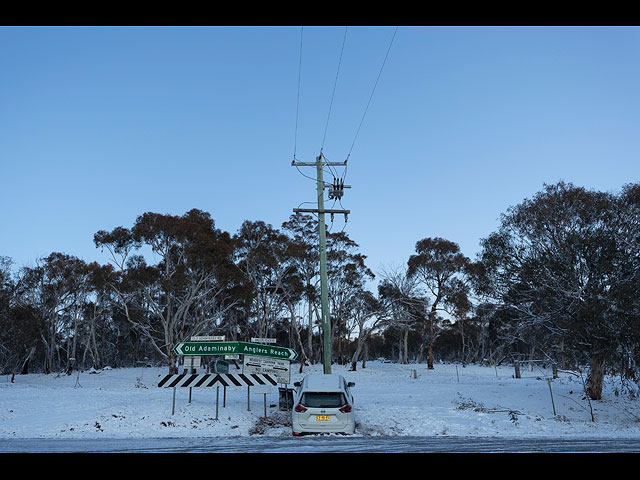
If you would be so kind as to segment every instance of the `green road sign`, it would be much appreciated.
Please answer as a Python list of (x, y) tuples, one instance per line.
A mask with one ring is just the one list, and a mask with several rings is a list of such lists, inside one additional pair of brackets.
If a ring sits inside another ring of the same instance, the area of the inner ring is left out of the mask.
[(229, 342), (181, 342), (175, 345), (173, 351), (178, 355), (225, 355), (236, 354), (260, 356), (292, 360), (299, 358), (297, 352), (291, 348), (237, 341), (231, 341)]

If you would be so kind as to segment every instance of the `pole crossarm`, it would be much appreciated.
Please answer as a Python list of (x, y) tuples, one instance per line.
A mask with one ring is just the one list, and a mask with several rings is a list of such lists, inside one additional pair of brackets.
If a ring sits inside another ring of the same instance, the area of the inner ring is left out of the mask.
[(349, 214), (350, 210), (328, 209), (307, 209), (295, 208), (292, 210), (296, 213), (319, 213), (340, 214)]
[[(317, 162), (297, 162), (294, 160), (291, 165), (294, 166), (310, 166), (315, 167), (317, 166)], [(343, 162), (321, 162), (322, 166), (346, 166), (347, 162), (345, 161)]]

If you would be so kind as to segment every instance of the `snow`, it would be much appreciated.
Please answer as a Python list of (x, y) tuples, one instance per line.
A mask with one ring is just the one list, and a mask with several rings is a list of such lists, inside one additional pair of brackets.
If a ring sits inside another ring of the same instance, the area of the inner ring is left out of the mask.
[(303, 388), (316, 391), (342, 391), (341, 376), (335, 374), (329, 375), (322, 373), (315, 373), (313, 374), (308, 374), (306, 385), (302, 385)]
[[(522, 368), (522, 378), (515, 379), (513, 367), (448, 364), (436, 364), (432, 371), (422, 364), (400, 364), (374, 361), (352, 373), (347, 366), (333, 365), (331, 370), (356, 384), (354, 388), (357, 436), (390, 436), (563, 437), (631, 438), (640, 435), (640, 405), (615, 378), (606, 377), (602, 401), (592, 401), (594, 422), (583, 390), (581, 378), (561, 371), (558, 379), (552, 379), (549, 370)], [(246, 387), (227, 388), (225, 406), (223, 406), (223, 388), (219, 390), (218, 418), (216, 419), (216, 388), (193, 388), (189, 404), (189, 388), (176, 389), (175, 414), (172, 413), (173, 388), (157, 388), (158, 380), (168, 372), (166, 367), (86, 370), (72, 375), (40, 374), (16, 375), (13, 384), (8, 376), (0, 380), (0, 440), (12, 438), (67, 438), (71, 439), (252, 436), (291, 436), (288, 413), (278, 410), (278, 388), (267, 394), (267, 419), (264, 418), (264, 395), (252, 393), (248, 404)], [(307, 373), (322, 373), (322, 365), (306, 366), (303, 374), (297, 374), (299, 365), (292, 364), (291, 385)], [(241, 373), (232, 367), (229, 373)]]

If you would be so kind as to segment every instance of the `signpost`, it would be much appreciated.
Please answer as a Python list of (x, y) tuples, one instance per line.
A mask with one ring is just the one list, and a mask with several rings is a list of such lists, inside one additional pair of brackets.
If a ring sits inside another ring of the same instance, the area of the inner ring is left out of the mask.
[(298, 358), (297, 352), (291, 348), (238, 341), (227, 341), (223, 342), (181, 342), (175, 345), (173, 351), (178, 355), (247, 355), (277, 358), (293, 361)]
[[(290, 384), (290, 362), (298, 358), (298, 354), (294, 349), (273, 345), (276, 339), (266, 338), (251, 338), (252, 342), (234, 341), (224, 341), (224, 336), (200, 336), (191, 337), (190, 341), (177, 343), (172, 350), (176, 355), (190, 357), (199, 362), (200, 356), (207, 355), (223, 355), (225, 359), (236, 358), (244, 354), (243, 373), (238, 375), (228, 373), (228, 363), (221, 360), (216, 360), (214, 368), (215, 376), (193, 374), (187, 377), (179, 375), (169, 375), (160, 381), (158, 387), (173, 387), (174, 391), (172, 414), (175, 408), (175, 395), (176, 387), (194, 387), (215, 385), (218, 390), (221, 383), (225, 389), (229, 384), (239, 386), (243, 384), (247, 386), (247, 394), (248, 410), (250, 410), (250, 386), (257, 387), (264, 396), (266, 418), (266, 394), (278, 383)], [(218, 399), (216, 395), (216, 420), (217, 418)]]
[(243, 366), (243, 374), (268, 374), (273, 376), (277, 379), (278, 383), (289, 384), (290, 382), (290, 361), (277, 358), (262, 357), (245, 355)]

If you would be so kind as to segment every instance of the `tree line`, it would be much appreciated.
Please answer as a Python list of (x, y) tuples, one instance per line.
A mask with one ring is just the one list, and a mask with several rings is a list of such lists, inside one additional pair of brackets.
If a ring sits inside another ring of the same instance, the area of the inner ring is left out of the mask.
[[(327, 264), (333, 362), (365, 367), (367, 360), (383, 357), (403, 363), (418, 362), (433, 370), (436, 361), (513, 363), (538, 357), (561, 368), (588, 368), (587, 390), (592, 399), (600, 398), (604, 373), (616, 374), (627, 382), (638, 383), (640, 344), (640, 184), (625, 185), (618, 194), (593, 191), (560, 181), (502, 213), (498, 229), (480, 241), (481, 249), (474, 260), (465, 256), (454, 241), (431, 236), (415, 242), (415, 252), (403, 264), (377, 272), (377, 289), (368, 287), (375, 278), (358, 246), (345, 232), (327, 232)], [(130, 226), (95, 232), (94, 246), (109, 253), (110, 261), (103, 265), (58, 252), (36, 260), (35, 265), (14, 271), (10, 257), (0, 257), (0, 370), (6, 374), (69, 372), (74, 368), (163, 364), (177, 373), (180, 359), (173, 352), (173, 345), (197, 335), (225, 335), (227, 340), (248, 340), (252, 337), (271, 337), (299, 352), (300, 367), (322, 361), (317, 223), (313, 216), (296, 213), (278, 228), (261, 221), (245, 221), (234, 235), (217, 228), (211, 214), (194, 208), (182, 216), (145, 212)]]

